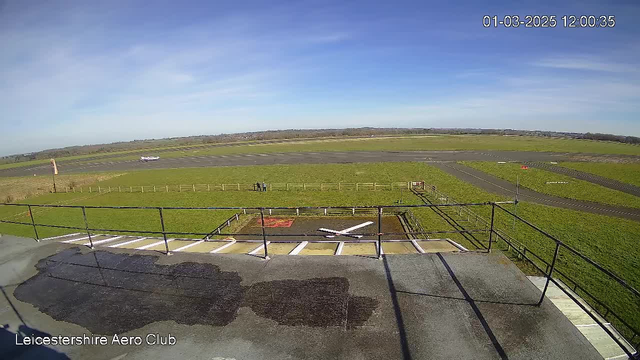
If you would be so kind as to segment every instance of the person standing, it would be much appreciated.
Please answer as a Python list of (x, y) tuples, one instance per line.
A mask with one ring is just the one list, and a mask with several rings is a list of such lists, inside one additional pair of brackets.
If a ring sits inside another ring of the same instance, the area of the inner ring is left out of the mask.
[(265, 192), (267, 191), (266, 183), (263, 181), (262, 185), (264, 193)]
[(260, 182), (257, 182), (256, 185), (258, 193), (259, 192), (263, 190), (261, 190), (261, 186)]

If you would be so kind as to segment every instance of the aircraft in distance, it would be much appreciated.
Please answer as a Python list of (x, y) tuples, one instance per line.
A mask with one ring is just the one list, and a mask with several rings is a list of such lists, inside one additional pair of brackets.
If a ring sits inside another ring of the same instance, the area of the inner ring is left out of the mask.
[(372, 220), (340, 231), (324, 228), (319, 228), (318, 231), (320, 231), (330, 233), (334, 235), (325, 235), (326, 238), (333, 238), (337, 236), (346, 236), (359, 239), (360, 238), (362, 238), (362, 235), (356, 235), (348, 234), (351, 232), (357, 229), (373, 224)]
[(160, 159), (160, 157), (155, 156), (151, 156), (147, 157), (143, 156), (140, 159), (140, 161), (145, 161), (143, 162), (151, 161), (155, 161)]

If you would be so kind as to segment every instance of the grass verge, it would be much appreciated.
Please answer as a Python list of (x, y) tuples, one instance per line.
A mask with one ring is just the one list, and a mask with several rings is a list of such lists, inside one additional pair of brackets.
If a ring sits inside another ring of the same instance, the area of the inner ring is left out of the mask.
[(564, 162), (559, 164), (560, 166), (597, 175), (637, 186), (640, 186), (640, 164), (632, 163), (597, 163), (575, 162)]
[(518, 175), (520, 186), (542, 193), (560, 197), (613, 205), (629, 207), (640, 208), (640, 198), (632, 195), (568, 176), (554, 173), (543, 169), (531, 168), (527, 170), (522, 170), (519, 163), (508, 163), (500, 164), (496, 162), (460, 162), (465, 165), (492, 175), (515, 184), (516, 184)]

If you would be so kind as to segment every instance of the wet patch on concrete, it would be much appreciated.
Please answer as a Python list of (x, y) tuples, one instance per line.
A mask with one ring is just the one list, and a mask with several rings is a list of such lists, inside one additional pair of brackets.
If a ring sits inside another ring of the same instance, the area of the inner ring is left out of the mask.
[(277, 321), (281, 325), (322, 327), (341, 326), (351, 328), (364, 324), (377, 306), (377, 299), (349, 296), (349, 281), (345, 278), (320, 278), (305, 280), (282, 280), (256, 283), (251, 286), (241, 286), (242, 278), (237, 272), (227, 272), (212, 264), (187, 262), (170, 265), (156, 265), (157, 256), (97, 251), (82, 253), (78, 247), (61, 252), (39, 261), (37, 265), (38, 274), (19, 285), (14, 292), (16, 299), (33, 305), (56, 320), (74, 323), (88, 329), (93, 333), (107, 335), (124, 333), (155, 322), (172, 320), (180, 324), (195, 325), (225, 326), (234, 320), (241, 306), (250, 307), (257, 315)]
[(375, 299), (364, 297), (350, 296), (349, 291), (349, 283), (347, 279), (342, 277), (333, 277), (329, 278), (316, 278), (305, 280), (281, 280), (257, 283), (251, 287), (245, 300), (247, 305), (258, 315), (274, 320), (280, 324), (295, 326), (300, 325), (320, 327), (338, 326), (350, 328), (363, 325), (373, 312), (378, 303)]

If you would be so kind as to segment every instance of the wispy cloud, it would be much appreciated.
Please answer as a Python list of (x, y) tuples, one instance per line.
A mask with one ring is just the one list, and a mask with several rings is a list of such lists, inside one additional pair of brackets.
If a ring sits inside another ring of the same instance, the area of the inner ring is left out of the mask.
[(609, 61), (590, 56), (555, 56), (542, 59), (531, 64), (536, 66), (543, 67), (561, 69), (580, 70), (602, 72), (625, 73), (636, 73), (640, 72), (637, 66), (630, 64), (622, 63), (614, 61)]
[[(640, 88), (640, 42), (608, 45), (615, 32), (631, 39), (638, 31), (617, 28), (594, 37), (590, 46), (603, 49), (597, 53), (570, 47), (586, 32), (543, 32), (490, 31), (481, 27), (478, 9), (452, 8), (445, 4), (435, 12), (442, 19), (431, 23), (425, 16), (431, 9), (419, 3), (412, 7), (369, 4), (333, 3), (267, 3), (250, 7), (203, 2), (197, 7), (168, 2), (149, 7), (145, 2), (117, 1), (98, 3), (76, 2), (52, 3), (6, 2), (0, 11), (0, 106), (1, 110), (0, 154), (77, 144), (142, 138), (282, 128), (368, 126), (514, 127), (606, 131), (607, 126), (619, 133), (640, 134), (637, 123)], [(554, 46), (538, 47), (520, 38), (545, 43), (554, 40)], [(454, 23), (443, 14), (459, 14)], [(566, 54), (557, 54), (556, 48), (567, 48)]]

